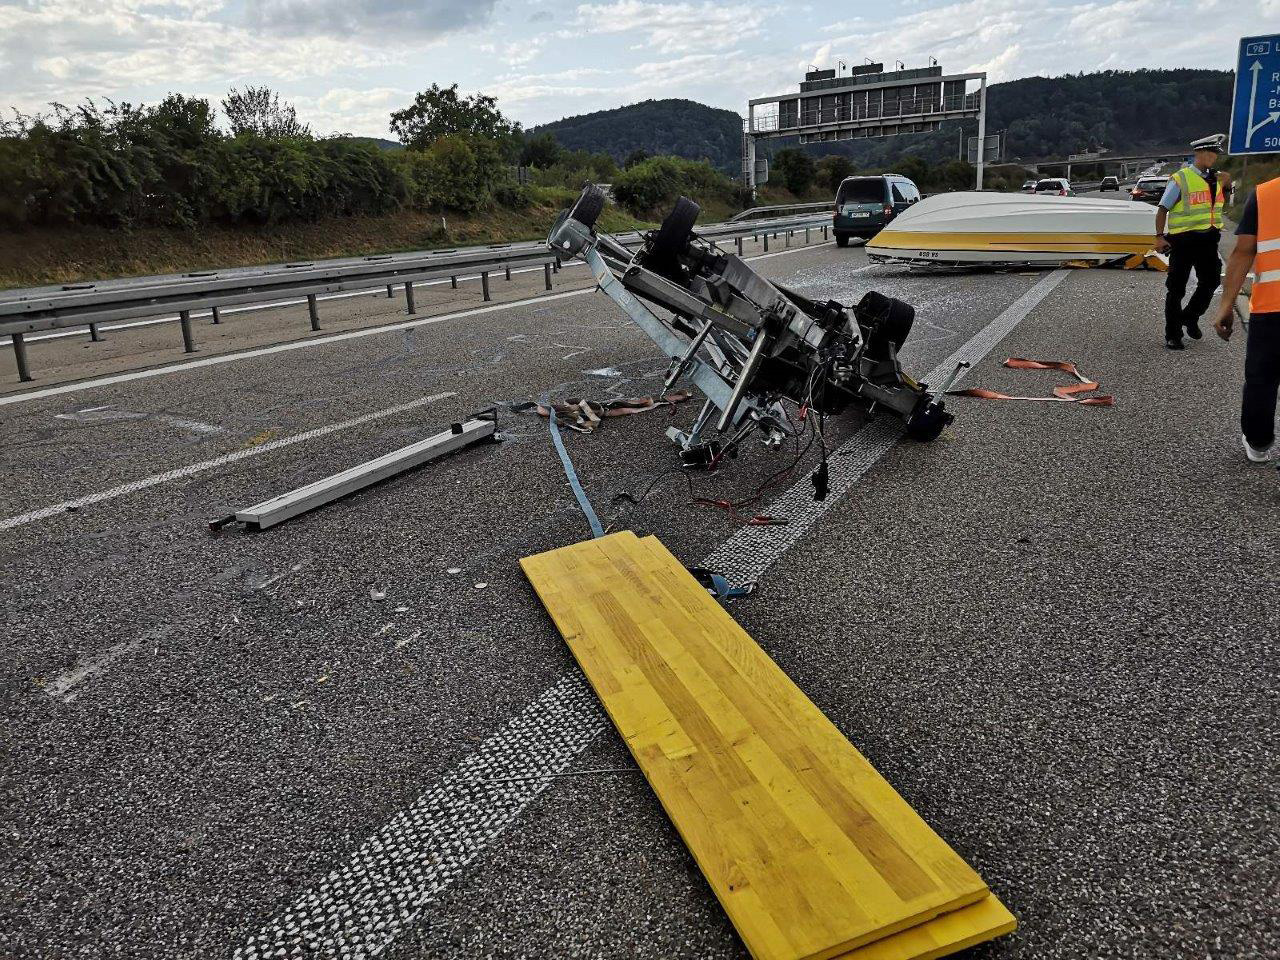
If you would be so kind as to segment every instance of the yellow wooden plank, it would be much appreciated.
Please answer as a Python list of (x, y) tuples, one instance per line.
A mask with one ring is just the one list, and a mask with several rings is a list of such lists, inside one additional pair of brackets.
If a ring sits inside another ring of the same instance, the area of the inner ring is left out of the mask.
[[(935, 956), (993, 921), (985, 884), (914, 812), (776, 665), (658, 542), (625, 532), (523, 559), (524, 570), (749, 950), (759, 960), (852, 956), (874, 960)], [(899, 953), (861, 954), (869, 946)]]
[(1013, 931), (1017, 925), (1015, 918), (994, 895), (989, 895), (978, 902), (934, 918), (917, 926), (882, 939), (842, 955), (838, 960), (936, 960)]

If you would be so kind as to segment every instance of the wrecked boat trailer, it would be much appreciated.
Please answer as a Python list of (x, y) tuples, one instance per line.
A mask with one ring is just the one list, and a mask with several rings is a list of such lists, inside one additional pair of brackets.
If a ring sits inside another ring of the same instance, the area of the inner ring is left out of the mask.
[[(549, 248), (562, 260), (580, 258), (588, 264), (600, 286), (672, 361), (665, 378), (665, 390), (686, 378), (708, 398), (690, 429), (668, 428), (667, 435), (680, 446), (682, 463), (689, 468), (712, 468), (755, 430), (770, 447), (802, 434), (808, 424), (853, 408), (893, 413), (905, 423), (907, 436), (924, 441), (935, 439), (953, 418), (940, 398), (946, 387), (934, 394), (903, 372), (897, 356), (914, 322), (914, 308), (900, 300), (869, 291), (854, 308), (832, 300), (817, 302), (759, 275), (740, 257), (723, 251), (693, 231), (700, 207), (682, 196), (658, 229), (644, 233), (642, 245), (634, 254), (619, 241), (593, 229), (606, 201), (602, 190), (588, 184), (571, 209), (561, 214), (548, 237)], [(798, 426), (785, 411), (783, 400), (793, 402), (804, 414)], [(661, 317), (649, 303), (670, 314)]]

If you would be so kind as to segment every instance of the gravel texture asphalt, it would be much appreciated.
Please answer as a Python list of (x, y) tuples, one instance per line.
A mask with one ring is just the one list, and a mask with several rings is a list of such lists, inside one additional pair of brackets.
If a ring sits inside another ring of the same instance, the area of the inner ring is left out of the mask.
[[(626, 395), (656, 390), (665, 364), (602, 296), (588, 295), (2, 407), (4, 517), (431, 395), (454, 394), (418, 408), (4, 531), (0, 554), (7, 595), (0, 667), (4, 831), (0, 849), (0, 955), (20, 957), (225, 957), (574, 666), (515, 560), (588, 535), (547, 438), (545, 421), (504, 415), (505, 443), (471, 450), (259, 535), (206, 533), (203, 521), (402, 445), (486, 405), (552, 394)], [(979, 952), (990, 957), (1268, 956), (1277, 953), (1274, 669), (1276, 473), (1241, 467), (1232, 426), (1242, 347), (1207, 342), (1171, 358), (1159, 341), (1158, 276), (1085, 272), (1068, 278), (970, 377), (970, 384), (1048, 387), (1054, 375), (1001, 370), (1002, 353), (1073, 359), (1119, 397), (1115, 409), (955, 400), (958, 422), (936, 445), (896, 447), (732, 612), (1022, 919), (1021, 932)], [(640, 775), (617, 773), (560, 779), (397, 939), (385, 956), (735, 957), (743, 950)], [(770, 276), (847, 301), (874, 287), (915, 302), (919, 311), (908, 367), (928, 371), (1037, 281), (1027, 274), (925, 275), (867, 266), (860, 252), (825, 246), (757, 262)], [(733, 532), (728, 517), (690, 507), (677, 475), (636, 508), (612, 503), (672, 466), (660, 411), (566, 439), (596, 509), (697, 561)], [(747, 494), (778, 468), (779, 455), (752, 449), (704, 490)], [(579, 769), (631, 766), (611, 731), (578, 760)]]

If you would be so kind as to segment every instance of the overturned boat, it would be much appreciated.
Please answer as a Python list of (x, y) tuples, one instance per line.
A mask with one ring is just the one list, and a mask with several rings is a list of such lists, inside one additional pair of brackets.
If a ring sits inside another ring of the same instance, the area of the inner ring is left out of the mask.
[(931, 196), (910, 207), (867, 243), (865, 250), (872, 261), (944, 265), (994, 264), (1001, 265), (1122, 262), (1147, 256), (1154, 244), (1155, 210), (1151, 205), (1098, 198), (968, 192)]

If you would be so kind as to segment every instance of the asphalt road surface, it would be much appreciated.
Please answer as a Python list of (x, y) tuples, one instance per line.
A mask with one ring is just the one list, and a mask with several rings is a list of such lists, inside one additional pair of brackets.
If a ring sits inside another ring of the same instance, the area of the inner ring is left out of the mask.
[[(44, 384), (69, 390), (0, 397), (0, 560), (5, 591), (1, 716), (0, 957), (733, 957), (746, 955), (681, 842), (591, 695), (516, 563), (522, 556), (589, 537), (541, 419), (503, 412), (503, 442), (477, 447), (260, 534), (207, 532), (205, 521), (409, 443), (483, 407), (551, 396), (627, 396), (657, 391), (666, 362), (600, 293), (565, 296), (197, 366), (101, 384), (68, 357)], [(747, 537), (728, 515), (692, 505), (664, 427), (692, 420), (696, 403), (612, 421), (565, 444), (604, 522), (658, 535), (686, 563), (732, 552), (759, 575), (759, 590), (730, 611), (1020, 918), (1019, 932), (971, 953), (984, 958), (1280, 956), (1276, 714), (1280, 500), (1275, 469), (1243, 466), (1235, 423), (1243, 345), (1206, 340), (1175, 356), (1161, 345), (1160, 275), (1145, 273), (921, 273), (868, 265), (861, 251), (825, 244), (756, 261), (761, 270), (804, 291), (849, 301), (874, 288), (911, 300), (919, 311), (906, 365), (921, 376), (964, 349), (985, 355), (965, 382), (1017, 393), (1046, 393), (1057, 376), (1001, 368), (1006, 355), (1073, 360), (1118, 398), (1114, 408), (954, 399), (957, 422), (934, 445), (888, 444), (845, 477), (818, 516), (805, 494), (812, 454), (761, 494), (759, 509), (795, 518), (780, 540)], [(751, 446), (727, 471), (692, 481), (699, 494), (751, 496), (795, 457)], [(124, 346), (103, 373), (155, 372), (164, 358)], [(333, 328), (371, 330), (395, 318), (348, 315), (330, 304)], [(866, 451), (859, 421), (834, 423), (830, 442)]]

